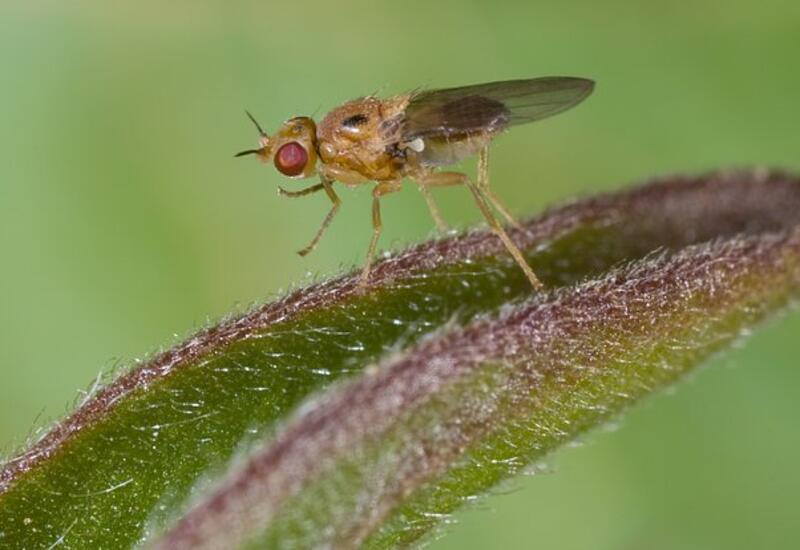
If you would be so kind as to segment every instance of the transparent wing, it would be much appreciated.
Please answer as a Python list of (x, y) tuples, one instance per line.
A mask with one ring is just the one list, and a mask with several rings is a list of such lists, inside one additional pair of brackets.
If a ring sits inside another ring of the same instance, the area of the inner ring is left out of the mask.
[(571, 77), (545, 77), (533, 79), (504, 81), (462, 87), (418, 92), (413, 95), (406, 109), (403, 133), (405, 139), (413, 139), (417, 137), (432, 137), (467, 136), (471, 134), (499, 131), (510, 126), (535, 121), (561, 112), (578, 104), (592, 92), (594, 85), (593, 80)]

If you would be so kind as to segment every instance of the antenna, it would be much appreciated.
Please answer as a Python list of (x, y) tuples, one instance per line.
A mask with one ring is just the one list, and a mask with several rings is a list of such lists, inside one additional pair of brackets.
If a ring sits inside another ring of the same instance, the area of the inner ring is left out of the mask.
[(268, 137), (268, 136), (265, 131), (264, 131), (260, 125), (249, 111), (245, 110), (245, 112), (248, 117), (253, 123), (262, 137)]
[(259, 154), (264, 150), (262, 149), (252, 149), (250, 150), (246, 150), (235, 154), (234, 157), (239, 157), (252, 154)]

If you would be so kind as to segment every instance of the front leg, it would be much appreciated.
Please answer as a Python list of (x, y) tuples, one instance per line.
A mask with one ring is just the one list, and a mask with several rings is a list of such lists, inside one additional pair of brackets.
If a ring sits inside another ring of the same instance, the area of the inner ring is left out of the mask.
[[(298, 252), (299, 255), (304, 256), (310, 253), (316, 246), (322, 236), (330, 224), (335, 214), (338, 212), (341, 202), (338, 196), (335, 192), (332, 186), (332, 181), (323, 176), (319, 185), (320, 189), (324, 189), (332, 203), (332, 206), (322, 223), (318, 231), (310, 243), (304, 248)], [(314, 191), (302, 190), (297, 193), (303, 193), (303, 191), (310, 193)], [(306, 189), (316, 188), (316, 185)]]
[(297, 197), (316, 192), (320, 190), (324, 190), (332, 203), (332, 207), (324, 219), (318, 231), (310, 243), (304, 248), (297, 253), (303, 257), (314, 250), (322, 236), (329, 226), (336, 213), (338, 212), (341, 202), (332, 185), (335, 180), (347, 184), (362, 183), (366, 181), (361, 175), (355, 172), (344, 170), (328, 165), (324, 165), (320, 171), (321, 183), (295, 192), (288, 192), (284, 190), (280, 190), (281, 194), (291, 197)]
[(334, 180), (348, 186), (366, 183), (372, 181), (357, 171), (344, 168), (331, 164), (325, 164), (320, 167), (320, 172), (323, 177), (332, 181)]
[(295, 191), (288, 191), (283, 188), (279, 186), (278, 189), (279, 195), (294, 198), (303, 196), (317, 192), (324, 189), (324, 183), (320, 183)]

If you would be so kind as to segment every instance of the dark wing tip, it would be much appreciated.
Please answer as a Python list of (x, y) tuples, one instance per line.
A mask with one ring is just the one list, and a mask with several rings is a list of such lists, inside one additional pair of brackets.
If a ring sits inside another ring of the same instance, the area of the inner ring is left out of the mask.
[(596, 86), (596, 81), (592, 79), (582, 78), (581, 80), (583, 85), (584, 91), (582, 98), (583, 100), (591, 94), (592, 94)]
[(578, 88), (582, 90), (585, 90), (587, 94), (592, 92), (596, 85), (596, 81), (592, 79), (588, 78), (580, 77), (554, 77), (554, 79), (572, 83)]
[(574, 99), (573, 105), (579, 103), (592, 94), (596, 86), (596, 81), (590, 78), (578, 77), (555, 77), (555, 79), (559, 80), (563, 83), (569, 83), (569, 87), (573, 89), (577, 93)]

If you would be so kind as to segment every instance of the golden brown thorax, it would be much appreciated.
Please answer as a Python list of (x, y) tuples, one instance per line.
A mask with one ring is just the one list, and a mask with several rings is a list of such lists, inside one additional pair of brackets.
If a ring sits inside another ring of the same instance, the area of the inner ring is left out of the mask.
[(396, 180), (403, 177), (404, 159), (397, 154), (396, 146), (401, 138), (400, 133), (403, 114), (410, 96), (404, 95), (388, 99), (368, 97), (350, 101), (328, 113), (317, 128), (317, 147), (322, 163), (321, 172), (327, 169), (336, 175), (336, 179), (348, 185), (370, 181)]

